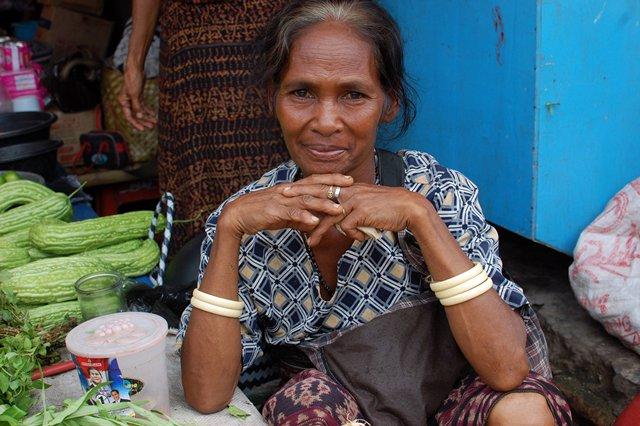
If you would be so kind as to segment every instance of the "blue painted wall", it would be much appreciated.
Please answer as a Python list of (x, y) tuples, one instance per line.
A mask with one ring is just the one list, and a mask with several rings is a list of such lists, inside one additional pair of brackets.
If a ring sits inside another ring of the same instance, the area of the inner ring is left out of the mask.
[(387, 0), (381, 2), (394, 16), (400, 25), (406, 45), (406, 65), (408, 73), (415, 78), (420, 98), (416, 122), (406, 136), (391, 143), (391, 147), (419, 149), (432, 153), (442, 164), (459, 170), (477, 183), (480, 189), (480, 198), (487, 218), (528, 238), (532, 236), (533, 146), (534, 140), (535, 28), (536, 2), (497, 1)]
[(539, 35), (538, 70), (538, 161), (535, 216), (535, 238), (565, 252), (571, 252), (579, 234), (603, 209), (607, 201), (627, 183), (640, 175), (640, 0), (582, 0), (578, 2), (555, 0), (545, 0), (540, 3), (540, 18), (542, 25)]
[(640, 174), (640, 0), (583, 0), (576, 2), (557, 0), (522, 1), (502, 0), (381, 0), (399, 22), (406, 44), (406, 64), (409, 74), (414, 77), (420, 97), (417, 120), (407, 136), (391, 143), (391, 147), (421, 149), (434, 154), (443, 164), (460, 170), (478, 184), (486, 216), (496, 224), (570, 254), (580, 233), (620, 188)]

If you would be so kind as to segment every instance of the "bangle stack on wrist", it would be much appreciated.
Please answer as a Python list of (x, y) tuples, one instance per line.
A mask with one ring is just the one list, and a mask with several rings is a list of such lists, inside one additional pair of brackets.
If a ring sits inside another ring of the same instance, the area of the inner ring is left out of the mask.
[(479, 296), (492, 288), (493, 283), (491, 279), (483, 269), (480, 263), (476, 263), (473, 268), (463, 273), (443, 281), (430, 283), (430, 287), (443, 306), (453, 306), (467, 301)]
[(240, 301), (235, 301), (214, 296), (207, 293), (203, 292), (196, 288), (193, 293), (191, 301), (192, 306), (199, 309), (213, 314), (233, 318), (239, 318), (241, 315), (244, 308), (244, 303)]

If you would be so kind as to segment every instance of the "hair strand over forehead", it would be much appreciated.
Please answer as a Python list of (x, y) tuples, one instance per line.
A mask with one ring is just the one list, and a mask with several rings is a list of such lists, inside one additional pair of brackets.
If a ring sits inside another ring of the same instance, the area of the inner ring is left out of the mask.
[(397, 136), (405, 133), (415, 116), (415, 106), (412, 99), (414, 92), (405, 75), (403, 60), (403, 44), (397, 24), (385, 9), (380, 6), (373, 0), (297, 0), (288, 4), (276, 15), (267, 28), (263, 39), (258, 66), (261, 84), (268, 86), (277, 86), (288, 63), (291, 45), (303, 30), (322, 22), (342, 22), (356, 30), (371, 46), (382, 87), (390, 98), (400, 105), (401, 118), (398, 128)]

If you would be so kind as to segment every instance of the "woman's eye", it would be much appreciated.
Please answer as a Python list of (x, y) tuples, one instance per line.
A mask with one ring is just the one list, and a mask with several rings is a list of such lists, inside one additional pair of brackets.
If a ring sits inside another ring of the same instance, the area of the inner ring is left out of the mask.
[(304, 89), (299, 89), (294, 91), (293, 90), (293, 95), (299, 98), (306, 98), (310, 97), (310, 94), (308, 90)]
[(359, 100), (365, 97), (364, 96), (362, 93), (355, 91), (349, 91), (345, 96), (346, 99), (351, 100)]

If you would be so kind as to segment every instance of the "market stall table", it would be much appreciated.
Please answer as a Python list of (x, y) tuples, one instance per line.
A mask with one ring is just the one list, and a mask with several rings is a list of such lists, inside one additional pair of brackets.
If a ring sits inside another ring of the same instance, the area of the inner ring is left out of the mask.
[[(167, 336), (166, 341), (167, 369), (169, 386), (169, 395), (171, 407), (171, 412), (166, 414), (170, 415), (172, 419), (179, 423), (187, 425), (224, 425), (261, 426), (266, 424), (257, 409), (237, 387), (231, 403), (250, 415), (243, 420), (232, 416), (226, 410), (208, 415), (202, 415), (188, 406), (184, 399), (180, 375), (180, 360), (175, 348), (175, 336)], [(46, 391), (47, 404), (61, 405), (65, 399), (75, 399), (81, 396), (82, 392), (77, 373), (75, 369), (61, 375), (45, 378), (45, 382), (51, 385)]]
[(157, 165), (152, 162), (131, 165), (122, 170), (100, 170), (77, 175), (79, 181), (85, 183), (85, 188), (95, 196), (96, 211), (100, 217), (118, 213), (118, 209), (123, 204), (140, 201), (158, 200), (160, 196), (157, 181)]

